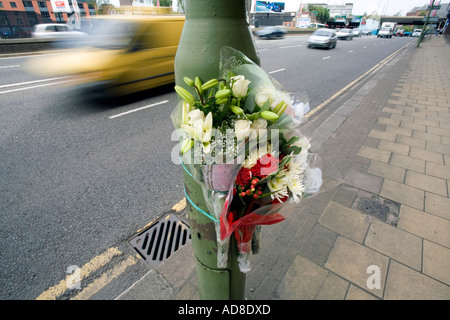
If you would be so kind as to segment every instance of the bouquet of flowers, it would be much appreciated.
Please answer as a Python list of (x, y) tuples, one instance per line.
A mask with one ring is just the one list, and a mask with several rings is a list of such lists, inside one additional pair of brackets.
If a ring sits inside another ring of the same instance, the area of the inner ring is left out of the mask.
[[(209, 212), (205, 213), (215, 221), (218, 247), (218, 267), (224, 267), (227, 262), (230, 237), (234, 235), (238, 245), (240, 270), (247, 273), (250, 269), (249, 254), (258, 252), (259, 245), (258, 240), (261, 226), (277, 223), (285, 219), (286, 213), (296, 207), (303, 197), (318, 191), (322, 183), (322, 176), (318, 156), (309, 152), (311, 146), (308, 138), (301, 135), (299, 128), (303, 117), (309, 109), (309, 104), (305, 99), (301, 101), (294, 99), (282, 89), (281, 85), (271, 78), (257, 65), (240, 52), (230, 47), (224, 47), (221, 51), (221, 61), (218, 79), (183, 78), (190, 91), (180, 86), (175, 86), (175, 90), (181, 99), (171, 116), (174, 126), (179, 130), (181, 162), (185, 170), (201, 184)], [(187, 192), (187, 198), (191, 204), (196, 205), (190, 199)]]

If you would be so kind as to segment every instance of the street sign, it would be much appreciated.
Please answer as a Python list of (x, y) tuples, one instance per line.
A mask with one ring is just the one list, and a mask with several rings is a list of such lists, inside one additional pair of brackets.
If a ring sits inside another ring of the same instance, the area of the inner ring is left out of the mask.
[(436, 5), (432, 7), (430, 6), (427, 7), (427, 10), (431, 10), (429, 9), (433, 10), (437, 10), (441, 9), (441, 5)]

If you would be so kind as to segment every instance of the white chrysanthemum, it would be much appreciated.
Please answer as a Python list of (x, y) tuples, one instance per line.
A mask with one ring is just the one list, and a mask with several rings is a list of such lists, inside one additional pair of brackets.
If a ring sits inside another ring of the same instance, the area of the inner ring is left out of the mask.
[(304, 191), (304, 187), (302, 183), (302, 176), (293, 174), (294, 175), (289, 174), (288, 177), (287, 181), (288, 185), (287, 185), (289, 190), (292, 194), (293, 199), (296, 203), (300, 202), (300, 199)]
[(271, 195), (272, 199), (278, 199), (281, 203), (281, 199), (289, 195), (287, 184), (286, 174), (285, 170), (281, 170), (276, 176), (269, 180), (267, 184), (269, 188), (270, 192), (274, 192)]
[(243, 166), (248, 169), (251, 169), (256, 163), (259, 157), (258, 156), (258, 152), (256, 151), (252, 152), (251, 152), (247, 158), (245, 160)]

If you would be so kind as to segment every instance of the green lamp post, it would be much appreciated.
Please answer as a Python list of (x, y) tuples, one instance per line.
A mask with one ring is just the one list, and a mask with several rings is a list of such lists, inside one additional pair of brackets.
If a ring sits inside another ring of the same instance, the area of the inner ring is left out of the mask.
[[(260, 64), (259, 58), (251, 31), (246, 20), (246, 0), (186, 0), (185, 6), (186, 18), (175, 60), (175, 79), (176, 85), (190, 89), (183, 81), (184, 76), (194, 79), (196, 76), (205, 81), (219, 76), (219, 60), (220, 50), (225, 46), (230, 46), (243, 53), (258, 65)], [(206, 200), (200, 184), (188, 173), (184, 171), (184, 181), (186, 193), (193, 204), (188, 206), (188, 214), (191, 230), (191, 235), (197, 271), (198, 285), (200, 299), (223, 300), (239, 300), (244, 299), (245, 283), (245, 274), (240, 272), (236, 258), (238, 254), (236, 244), (233, 236), (231, 241), (229, 258), (226, 268), (217, 268), (217, 238), (214, 221), (196, 209), (207, 211)]]

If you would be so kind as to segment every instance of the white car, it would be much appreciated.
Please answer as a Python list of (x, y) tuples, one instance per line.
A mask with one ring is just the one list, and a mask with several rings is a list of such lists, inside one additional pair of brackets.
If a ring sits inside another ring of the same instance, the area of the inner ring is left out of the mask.
[(422, 30), (418, 29), (417, 29), (413, 31), (412, 36), (413, 37), (420, 37), (421, 33)]
[(38, 24), (33, 27), (32, 38), (43, 38), (48, 39), (52, 38), (61, 39), (66, 39), (82, 37), (87, 35), (86, 33), (72, 30), (65, 24)]

